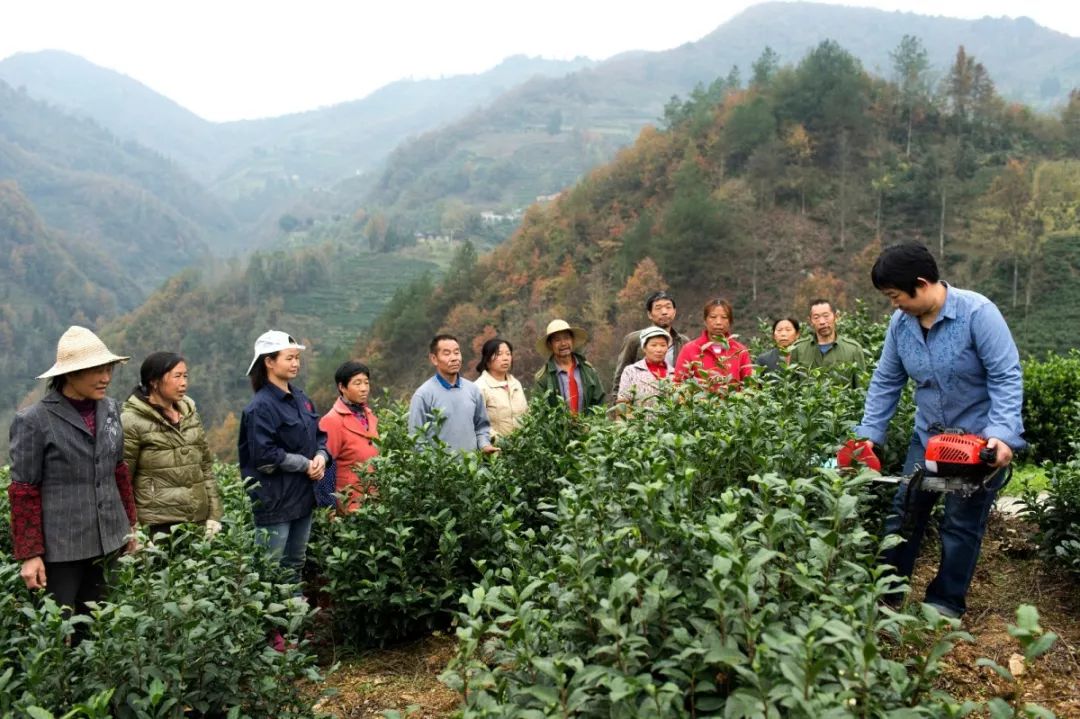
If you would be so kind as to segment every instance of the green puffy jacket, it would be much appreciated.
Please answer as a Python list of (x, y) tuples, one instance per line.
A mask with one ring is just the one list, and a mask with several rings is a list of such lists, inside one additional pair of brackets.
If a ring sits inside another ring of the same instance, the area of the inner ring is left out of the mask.
[(204, 429), (192, 399), (185, 397), (180, 402), (181, 419), (177, 427), (173, 426), (143, 398), (133, 395), (125, 401), (121, 418), (124, 436), (124, 459), (128, 465), (134, 488), (138, 520), (143, 525), (184, 522), (204, 522), (208, 519), (221, 520), (222, 508), (215, 477), (212, 471), (213, 457), (209, 450)]

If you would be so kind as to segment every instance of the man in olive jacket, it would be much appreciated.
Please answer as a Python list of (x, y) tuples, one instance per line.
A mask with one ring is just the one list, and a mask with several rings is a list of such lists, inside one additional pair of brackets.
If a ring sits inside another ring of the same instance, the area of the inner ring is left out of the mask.
[(210, 532), (220, 528), (222, 509), (216, 478), (213, 473), (213, 456), (209, 449), (204, 429), (193, 400), (185, 395), (176, 404), (180, 421), (174, 426), (144, 397), (134, 392), (125, 402), (123, 408), (124, 457), (131, 473), (139, 522), (150, 527), (152, 531), (167, 531), (169, 526), (179, 523), (205, 524)]
[(856, 341), (837, 335), (836, 324), (836, 315), (832, 303), (827, 299), (816, 299), (811, 302), (809, 317), (810, 323), (815, 335), (801, 339), (791, 347), (790, 362), (807, 368), (822, 367), (832, 367), (843, 364), (853, 365), (860, 369), (864, 368), (866, 363), (864, 350)]
[(590, 407), (604, 407), (605, 393), (598, 372), (575, 347), (585, 343), (589, 337), (583, 329), (571, 326), (563, 320), (557, 319), (549, 322), (544, 336), (537, 344), (537, 350), (541, 355), (548, 354), (548, 360), (535, 375), (535, 391), (547, 395), (552, 403), (565, 402), (572, 414), (585, 413)]

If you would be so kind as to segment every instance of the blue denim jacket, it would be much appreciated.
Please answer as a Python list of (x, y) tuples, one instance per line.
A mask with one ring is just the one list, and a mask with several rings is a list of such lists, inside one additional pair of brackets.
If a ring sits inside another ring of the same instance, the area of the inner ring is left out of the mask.
[(325, 433), (319, 427), (319, 417), (312, 403), (300, 389), (290, 385), (290, 392), (285, 392), (269, 382), (254, 395), (241, 417), (238, 446), (241, 475), (259, 483), (258, 487), (249, 488), (248, 494), (253, 504), (254, 519), (257, 525), (268, 525), (291, 521), (309, 515), (315, 505), (315, 484), (306, 473), (306, 462), (297, 461), (301, 457), (309, 461), (320, 451), (329, 460)]
[(892, 315), (881, 355), (870, 385), (861, 422), (855, 429), (856, 435), (883, 445), (888, 423), (895, 412), (903, 389), (909, 378), (915, 380), (915, 429), (924, 447), (931, 433), (930, 428), (937, 423), (949, 428), (960, 428), (987, 438), (995, 437), (1003, 441), (1015, 451), (1026, 447), (1022, 425), (1023, 383), (1018, 352), (1005, 320), (996, 306), (982, 294), (947, 286), (946, 302), (925, 339), (917, 318), (898, 310)]

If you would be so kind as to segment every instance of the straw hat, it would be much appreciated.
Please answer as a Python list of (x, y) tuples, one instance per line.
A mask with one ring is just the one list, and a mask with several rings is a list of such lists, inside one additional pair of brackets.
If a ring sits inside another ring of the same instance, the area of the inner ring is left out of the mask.
[(71, 326), (59, 339), (57, 347), (56, 362), (49, 370), (38, 376), (38, 379), (45, 379), (81, 370), (108, 364), (127, 362), (130, 357), (116, 355), (110, 352), (104, 343), (90, 330), (80, 326)]
[(587, 332), (583, 329), (579, 327), (574, 327), (562, 319), (554, 319), (547, 326), (544, 336), (539, 339), (536, 346), (538, 353), (542, 356), (550, 354), (550, 350), (547, 345), (547, 341), (552, 335), (562, 331), (570, 331), (573, 335), (575, 348), (587, 342), (589, 337)]

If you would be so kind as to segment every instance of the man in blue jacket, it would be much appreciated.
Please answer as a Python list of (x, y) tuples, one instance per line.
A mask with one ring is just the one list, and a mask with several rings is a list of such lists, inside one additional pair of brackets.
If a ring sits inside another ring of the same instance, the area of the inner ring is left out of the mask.
[[(883, 445), (887, 427), (909, 378), (915, 381), (915, 428), (905, 462), (904, 474), (912, 473), (915, 463), (922, 462), (928, 437), (944, 428), (956, 428), (985, 437), (995, 453), (994, 467), (1004, 468), (1012, 462), (1014, 452), (1025, 448), (1021, 411), (1023, 400), (1022, 374), (1018, 352), (1004, 318), (994, 303), (976, 292), (955, 288), (940, 280), (936, 262), (925, 245), (910, 243), (888, 247), (877, 259), (871, 273), (874, 286), (897, 308), (890, 320), (881, 357), (874, 372), (856, 435)], [(991, 485), (965, 498), (956, 492), (946, 495), (944, 517), (939, 530), (942, 548), (939, 571), (927, 589), (925, 601), (947, 616), (958, 617), (966, 611), (966, 598), (995, 496), (1008, 473), (1002, 471)], [(911, 575), (927, 522), (940, 493), (920, 490), (905, 508), (906, 486), (901, 486), (894, 499), (894, 512), (886, 523), (886, 533), (897, 533), (906, 522), (912, 526), (904, 542), (886, 553), (884, 559), (906, 577)]]

